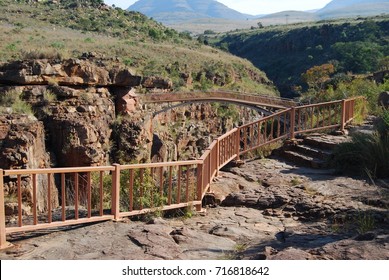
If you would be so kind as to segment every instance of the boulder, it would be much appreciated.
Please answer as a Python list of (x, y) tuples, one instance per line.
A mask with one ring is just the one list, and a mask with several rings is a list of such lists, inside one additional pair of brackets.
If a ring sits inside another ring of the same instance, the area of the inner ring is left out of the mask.
[(379, 105), (387, 109), (389, 108), (389, 91), (383, 91), (385, 92), (381, 92), (378, 99), (378, 105)]
[(148, 89), (153, 88), (169, 90), (172, 89), (173, 85), (172, 81), (170, 79), (166, 79), (161, 77), (150, 76), (152, 77), (145, 77), (142, 81), (142, 86)]
[(131, 87), (139, 86), (141, 83), (141, 78), (142, 77), (134, 75), (129, 69), (126, 69), (114, 68), (110, 70), (110, 78), (112, 82), (112, 85), (118, 86)]
[(121, 89), (116, 89), (112, 90), (113, 94), (116, 96), (115, 101), (116, 110), (118, 114), (129, 114), (135, 111), (136, 111), (138, 102), (137, 97), (134, 90), (133, 89), (125, 88), (119, 88)]

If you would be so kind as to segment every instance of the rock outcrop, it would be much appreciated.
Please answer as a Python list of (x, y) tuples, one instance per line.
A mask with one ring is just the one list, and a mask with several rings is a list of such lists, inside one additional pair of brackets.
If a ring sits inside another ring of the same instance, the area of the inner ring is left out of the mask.
[(389, 109), (389, 92), (387, 91), (383, 91), (385, 92), (380, 93), (378, 100), (378, 105), (383, 107), (387, 109), (388, 107)]
[[(49, 155), (46, 150), (45, 141), (45, 132), (43, 124), (32, 116), (21, 115), (17, 116), (13, 115), (0, 116), (0, 169), (17, 169), (21, 168), (26, 169), (46, 168), (50, 167), (50, 160)], [(5, 182), (4, 189), (7, 196), (6, 207), (8, 215), (17, 214), (17, 208), (13, 207), (14, 200), (11, 198), (15, 198), (17, 193), (17, 178), (12, 177), (10, 178), (7, 177)], [(37, 207), (38, 211), (43, 211), (47, 206), (47, 196), (48, 180), (47, 176), (37, 175), (38, 186), (37, 193), (38, 204)], [(33, 195), (32, 178), (23, 176), (21, 179), (21, 189), (23, 201), (25, 205), (24, 211), (29, 213), (32, 203)], [(53, 208), (58, 205), (58, 195), (57, 190), (53, 187), (51, 200)]]
[(47, 85), (54, 84), (64, 86), (122, 86), (131, 87), (140, 85), (141, 77), (133, 75), (128, 69), (113, 68), (110, 72), (105, 67), (101, 67), (84, 59), (71, 59), (64, 61), (35, 60), (25, 61), (17, 61), (0, 66), (0, 82), (18, 85)]
[[(112, 139), (112, 127), (118, 112), (132, 113), (137, 108), (136, 97), (131, 92), (131, 88), (140, 85), (141, 77), (132, 74), (130, 70), (117, 66), (110, 69), (98, 63), (84, 59), (70, 59), (65, 61), (49, 60), (42, 60), (17, 61), (0, 65), (0, 134), (0, 168), (7, 169), (27, 169), (57, 167), (90, 166), (108, 165), (111, 161)], [(12, 215), (17, 213), (17, 208), (14, 204), (17, 191), (16, 178), (6, 177), (5, 191), (7, 198), (7, 214)], [(47, 176), (38, 175), (38, 211), (45, 211), (47, 204)], [(28, 212), (32, 201), (32, 179), (28, 177), (22, 177), (23, 212)], [(58, 205), (58, 194), (54, 178), (50, 185), (53, 187), (51, 200), (53, 209)], [(26, 109), (15, 109), (13, 105), (16, 101), (23, 105)], [(26, 110), (29, 106), (33, 110)], [(122, 110), (116, 110), (119, 106)], [(123, 100), (125, 104), (123, 109)]]

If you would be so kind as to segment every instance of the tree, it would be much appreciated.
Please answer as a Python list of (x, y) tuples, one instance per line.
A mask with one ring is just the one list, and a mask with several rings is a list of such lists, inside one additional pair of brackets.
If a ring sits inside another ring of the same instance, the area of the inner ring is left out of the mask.
[(302, 76), (303, 80), (308, 84), (309, 88), (313, 89), (318, 92), (324, 90), (324, 86), (327, 81), (330, 80), (330, 75), (334, 73), (335, 72), (335, 68), (333, 64), (328, 63), (318, 66), (314, 66), (307, 70)]
[(389, 70), (389, 56), (387, 56), (383, 58), (379, 61), (378, 67), (379, 65), (379, 70), (383, 71), (384, 70)]
[(375, 43), (369, 42), (355, 41), (357, 42), (341, 42), (335, 43), (332, 47), (336, 54), (338, 59), (343, 67), (345, 71), (351, 71), (355, 73), (362, 73), (374, 71), (377, 69), (378, 63), (383, 56), (382, 52), (379, 50), (381, 49), (379, 45)]

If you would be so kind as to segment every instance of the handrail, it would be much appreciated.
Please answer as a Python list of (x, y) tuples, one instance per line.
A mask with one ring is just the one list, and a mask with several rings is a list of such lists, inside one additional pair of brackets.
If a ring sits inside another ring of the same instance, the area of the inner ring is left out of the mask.
[[(0, 249), (7, 248), (6, 235), (15, 232), (28, 231), (100, 221), (111, 220), (117, 220), (125, 217), (142, 214), (160, 209), (164, 210), (180, 208), (191, 205), (201, 209), (201, 200), (210, 189), (211, 183), (221, 168), (233, 160), (238, 160), (242, 155), (265, 145), (287, 138), (294, 139), (295, 134), (318, 130), (338, 127), (342, 129), (355, 118), (356, 102), (362, 98), (358, 97), (344, 100), (292, 107), (275, 113), (261, 119), (238, 127), (231, 130), (215, 139), (199, 159), (185, 161), (123, 165), (115, 164), (111, 166), (32, 169), (0, 170)], [(4, 182), (11, 182), (17, 186), (17, 225), (6, 227), (6, 221), (4, 207)], [(26, 185), (32, 185), (32, 217), (24, 218), (23, 208), (22, 185), (24, 191)], [(61, 195), (61, 203), (59, 216), (53, 216), (56, 209), (52, 209), (55, 199), (53, 191), (56, 183)], [(68, 206), (74, 206), (74, 211), (70, 208), (74, 216), (68, 217)], [(82, 207), (86, 207), (86, 214), (81, 218)], [(109, 183), (110, 193), (105, 189), (107, 180)], [(45, 189), (48, 193), (39, 197)], [(109, 206), (103, 204), (109, 199)], [(105, 210), (110, 210), (109, 215)]]
[(218, 91), (203, 91), (181, 92), (157, 93), (140, 94), (136, 96), (144, 103), (153, 103), (176, 102), (190, 101), (207, 100), (213, 100), (230, 101), (239, 102), (245, 104), (266, 106), (278, 108), (284, 108), (298, 105), (294, 100), (268, 95), (264, 95), (240, 93), (231, 91)]

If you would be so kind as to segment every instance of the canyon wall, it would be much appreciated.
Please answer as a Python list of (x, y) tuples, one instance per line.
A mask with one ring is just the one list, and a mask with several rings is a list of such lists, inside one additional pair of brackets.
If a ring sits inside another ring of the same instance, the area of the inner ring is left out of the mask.
[[(70, 59), (65, 61), (54, 61), (42, 60), (20, 61), (0, 65), (0, 168), (5, 169), (92, 166), (100, 166), (115, 163), (127, 164), (133, 162), (156, 162), (198, 158), (215, 138), (246, 121), (257, 119), (262, 116), (251, 109), (234, 105), (197, 103), (171, 109), (154, 116), (164, 105), (158, 104), (141, 105), (133, 88), (154, 89), (169, 91), (172, 86), (171, 82), (158, 77), (141, 77), (133, 74), (130, 70), (119, 65), (107, 66), (101, 62), (84, 59)], [(5, 192), (9, 199), (8, 204), (9, 213), (15, 212), (16, 178), (6, 177)], [(47, 206), (47, 177), (39, 176), (38, 200), (43, 202), (37, 208), (43, 212)], [(22, 178), (23, 200), (26, 212), (32, 200), (32, 184), (30, 176)], [(54, 181), (50, 184), (54, 187), (52, 203), (53, 208), (59, 204), (57, 186)]]

